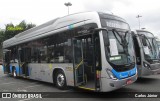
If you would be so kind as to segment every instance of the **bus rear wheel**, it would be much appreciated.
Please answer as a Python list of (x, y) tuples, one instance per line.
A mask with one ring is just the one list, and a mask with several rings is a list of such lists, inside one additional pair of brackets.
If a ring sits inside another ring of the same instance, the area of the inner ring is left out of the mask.
[(66, 89), (66, 85), (67, 87), (66, 82), (66, 78), (64, 72), (61, 70), (59, 70), (56, 74), (55, 83), (57, 88), (58, 87), (60, 89)]

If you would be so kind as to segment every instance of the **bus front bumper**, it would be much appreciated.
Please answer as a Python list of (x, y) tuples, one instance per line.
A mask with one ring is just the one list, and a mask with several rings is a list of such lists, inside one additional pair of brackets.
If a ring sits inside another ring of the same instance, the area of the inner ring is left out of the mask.
[[(127, 85), (131, 84), (137, 80), (137, 74), (136, 74), (132, 76), (124, 79), (118, 80), (114, 80), (110, 79), (104, 80), (104, 82), (102, 84), (102, 90), (101, 88), (102, 92), (107, 92), (115, 90), (123, 87)], [(107, 78), (102, 78), (105, 79)]]
[(151, 75), (155, 74), (160, 73), (160, 64), (152, 64), (150, 65), (152, 69), (146, 68), (147, 67), (142, 67), (141, 74), (140, 76), (139, 74), (139, 77)]

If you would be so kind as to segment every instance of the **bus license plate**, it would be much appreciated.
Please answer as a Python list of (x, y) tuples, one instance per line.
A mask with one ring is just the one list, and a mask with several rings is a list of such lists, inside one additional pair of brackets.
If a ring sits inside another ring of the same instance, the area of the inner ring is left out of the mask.
[(132, 83), (132, 80), (130, 79), (129, 80), (128, 79), (126, 83), (127, 85)]

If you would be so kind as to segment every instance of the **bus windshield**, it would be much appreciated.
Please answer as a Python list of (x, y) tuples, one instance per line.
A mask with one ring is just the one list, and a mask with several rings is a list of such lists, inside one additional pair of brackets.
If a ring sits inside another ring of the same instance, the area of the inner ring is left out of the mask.
[[(157, 42), (159, 49), (159, 53), (160, 51), (160, 41), (157, 41)], [(160, 57), (160, 54), (159, 55)]]
[(133, 68), (134, 68), (135, 62), (135, 54), (133, 46), (133, 42), (131, 34), (129, 25), (126, 22), (114, 19), (101, 19), (102, 28), (103, 27), (107, 27), (108, 31), (109, 32), (103, 31), (104, 42), (105, 46), (105, 51), (107, 60), (114, 69), (118, 71), (122, 71), (129, 70)]
[[(115, 29), (111, 29), (113, 30), (109, 30), (108, 33), (103, 32), (105, 46), (106, 56), (108, 61), (113, 65), (127, 65), (131, 64), (135, 62), (134, 57), (133, 44), (131, 35), (127, 30), (126, 32), (122, 31), (118, 31)], [(107, 44), (107, 40), (109, 40), (108, 42)]]
[(148, 32), (138, 32), (138, 34), (140, 37), (143, 47), (144, 55), (146, 60), (152, 60), (159, 59), (159, 52), (158, 45), (155, 38), (154, 38), (153, 34), (152, 34)]

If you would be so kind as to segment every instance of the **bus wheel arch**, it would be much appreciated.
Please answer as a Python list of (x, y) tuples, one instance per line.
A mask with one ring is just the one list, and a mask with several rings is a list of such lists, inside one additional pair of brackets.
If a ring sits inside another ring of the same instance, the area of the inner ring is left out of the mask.
[(63, 70), (64, 69), (59, 68), (55, 68), (53, 71), (52, 75), (53, 79), (53, 81), (54, 85), (60, 89), (66, 89), (67, 87), (66, 75), (65, 74)]

